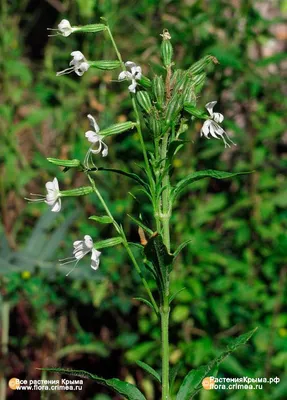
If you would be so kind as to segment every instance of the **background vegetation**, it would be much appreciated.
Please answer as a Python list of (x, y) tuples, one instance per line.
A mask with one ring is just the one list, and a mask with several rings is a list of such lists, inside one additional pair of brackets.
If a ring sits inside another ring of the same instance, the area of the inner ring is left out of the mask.
[[(183, 251), (174, 272), (173, 289), (187, 288), (176, 297), (171, 315), (171, 364), (182, 362), (176, 386), (188, 370), (212, 359), (233, 335), (238, 335), (258, 326), (258, 331), (249, 344), (224, 361), (219, 374), (228, 377), (249, 377), (280, 376), (281, 384), (266, 385), (263, 391), (200, 392), (199, 399), (282, 399), (287, 397), (286, 227), (287, 206), (286, 166), (287, 138), (284, 134), (284, 90), (281, 73), (286, 62), (283, 44), (286, 36), (282, 15), (287, 8), (286, 1), (213, 0), (155, 1), (80, 0), (12, 1), (2, 0), (0, 25), (1, 61), (0, 120), (1, 204), (0, 259), (2, 351), (0, 367), (6, 378), (40, 379), (36, 366), (65, 366), (85, 369), (107, 377), (116, 376), (138, 382), (149, 399), (158, 399), (157, 386), (136, 366), (135, 361), (142, 360), (159, 367), (159, 329), (148, 308), (134, 300), (139, 282), (121, 248), (104, 251), (99, 271), (95, 273), (84, 259), (68, 279), (55, 260), (70, 255), (72, 241), (88, 233), (96, 239), (109, 237), (109, 230), (87, 221), (87, 216), (100, 212), (101, 208), (94, 196), (65, 202), (63, 213), (54, 216), (45, 206), (27, 205), (23, 198), (30, 192), (41, 193), (47, 180), (56, 175), (64, 188), (86, 184), (83, 176), (77, 173), (59, 173), (58, 169), (46, 161), (46, 157), (83, 158), (88, 148), (84, 134), (88, 127), (86, 116), (90, 111), (102, 126), (125, 120), (131, 111), (128, 93), (122, 86), (112, 81), (117, 74), (88, 72), (82, 78), (72, 75), (57, 78), (55, 72), (67, 67), (72, 50), (81, 50), (88, 59), (114, 58), (113, 50), (100, 34), (73, 35), (68, 38), (48, 38), (46, 28), (55, 26), (64, 16), (75, 25), (97, 22), (103, 14), (109, 19), (125, 60), (131, 59), (141, 65), (147, 75), (158, 69), (160, 32), (166, 27), (171, 33), (178, 66), (186, 67), (206, 54), (214, 54), (221, 64), (210, 72), (200, 104), (219, 99), (219, 109), (226, 117), (225, 126), (238, 146), (225, 150), (221, 141), (200, 139), (199, 130), (186, 132), (187, 144), (174, 160), (175, 177), (180, 178), (192, 170), (209, 168), (229, 171), (256, 170), (253, 174), (241, 177), (234, 181), (199, 181), (194, 191), (186, 194), (177, 205), (173, 219), (172, 237), (174, 245), (192, 237), (192, 244)], [(124, 224), (130, 240), (138, 241), (137, 228), (126, 215), (137, 213), (137, 203), (129, 193), (132, 188), (128, 179), (98, 173), (98, 185), (116, 217)], [(131, 133), (112, 138), (109, 157), (100, 160), (101, 165), (133, 170), (141, 159), (137, 137)], [(114, 398), (104, 389), (87, 381), (81, 394), (57, 393), (50, 398), (107, 400)], [(23, 399), (38, 399), (39, 393), (20, 393)], [(16, 399), (19, 394), (8, 390), (7, 398)], [(146, 221), (150, 218), (150, 208), (146, 205)], [(4, 344), (9, 333), (8, 347)]]

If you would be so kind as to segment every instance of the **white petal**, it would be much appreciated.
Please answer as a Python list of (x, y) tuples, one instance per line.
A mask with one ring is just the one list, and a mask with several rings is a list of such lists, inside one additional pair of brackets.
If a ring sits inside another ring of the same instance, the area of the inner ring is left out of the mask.
[(217, 102), (218, 101), (214, 101), (207, 103), (205, 106), (211, 116), (213, 116), (213, 109)]
[(96, 133), (97, 133), (101, 130), (100, 129), (94, 117), (90, 114), (87, 115), (87, 116), (90, 122), (91, 127), (93, 128)]
[(95, 270), (97, 270), (99, 266), (100, 262), (100, 258), (101, 252), (100, 252), (93, 248), (92, 250), (91, 263), (91, 268)]
[(102, 143), (103, 145), (102, 156), (105, 157), (108, 155), (108, 147), (103, 141)]
[(134, 62), (128, 61), (125, 63), (125, 66), (131, 69), (131, 68), (136, 67), (136, 64)]
[(212, 121), (211, 121), (210, 125), (209, 129), (210, 127), (210, 132), (211, 136), (217, 139), (219, 139), (216, 134), (218, 134), (218, 130), (216, 124)]
[(55, 177), (53, 181), (54, 186), (55, 190), (59, 191), (59, 186), (57, 178)]
[(137, 84), (135, 80), (133, 78), (132, 82), (131, 86), (130, 84), (128, 88), (130, 92), (134, 93), (136, 92), (136, 88)]
[(78, 61), (85, 60), (85, 58), (83, 54), (79, 51), (73, 51), (71, 54), (71, 55), (75, 61)]
[(78, 76), (82, 76), (89, 68), (90, 67), (89, 63), (85, 62), (82, 62), (79, 66), (75, 66), (75, 72)]
[(73, 246), (76, 248), (82, 243), (84, 242), (82, 240), (78, 240), (74, 242), (73, 241)]
[(74, 257), (78, 260), (82, 259), (88, 252), (89, 251), (79, 250), (75, 252), (74, 253)]
[(93, 241), (91, 237), (92, 236), (86, 235), (84, 237), (84, 241), (85, 245), (88, 249), (92, 249), (93, 245)]
[(207, 139), (209, 134), (209, 129), (211, 121), (212, 120), (206, 120), (203, 125), (201, 129), (201, 135), (202, 137), (202, 133)]
[(220, 113), (214, 113), (213, 116), (213, 118), (216, 123), (220, 123), (224, 120), (224, 116)]
[(140, 66), (136, 66), (131, 68), (131, 72), (134, 78), (137, 79), (141, 79), (142, 73), (141, 67)]
[(54, 181), (48, 181), (45, 185), (48, 192), (53, 191), (55, 191)]
[(98, 141), (99, 145), (97, 149), (93, 149), (91, 146), (90, 151), (92, 154), (99, 154), (101, 152), (102, 148), (102, 143), (100, 140)]
[(88, 140), (89, 142), (93, 143), (93, 144), (98, 142), (100, 139), (100, 137), (96, 132), (92, 131), (87, 131), (85, 134), (85, 136)]
[(59, 198), (55, 203), (51, 210), (53, 212), (59, 212), (61, 209), (61, 199)]
[(127, 71), (123, 71), (119, 74), (118, 79), (119, 80), (121, 81), (122, 80), (128, 79), (132, 79), (130, 78), (131, 74)]
[(66, 19), (64, 19), (58, 24), (58, 28), (60, 29), (71, 28), (70, 22)]

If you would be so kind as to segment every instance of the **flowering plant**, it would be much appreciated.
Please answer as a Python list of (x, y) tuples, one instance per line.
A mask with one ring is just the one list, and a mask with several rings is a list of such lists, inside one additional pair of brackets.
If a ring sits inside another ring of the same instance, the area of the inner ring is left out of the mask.
[[(60, 191), (57, 179), (46, 184), (48, 194), (37, 201), (44, 201), (51, 207), (51, 211), (58, 213), (61, 209), (61, 198), (67, 196), (80, 196), (95, 193), (107, 214), (102, 216), (91, 216), (90, 219), (102, 224), (112, 224), (117, 236), (96, 242), (87, 234), (80, 240), (74, 242), (73, 256), (63, 260), (63, 264), (74, 263), (71, 272), (87, 254), (91, 252), (91, 267), (95, 270), (99, 268), (100, 256), (104, 258), (104, 252), (99, 250), (121, 244), (127, 252), (132, 264), (140, 276), (147, 297), (136, 298), (148, 305), (158, 318), (161, 331), (161, 344), (162, 364), (161, 373), (140, 359), (137, 364), (155, 379), (161, 387), (162, 400), (169, 400), (174, 397), (173, 385), (180, 363), (170, 370), (169, 361), (169, 315), (172, 302), (177, 293), (170, 293), (170, 274), (179, 252), (191, 241), (184, 242), (175, 250), (172, 245), (170, 231), (173, 206), (182, 193), (194, 182), (205, 178), (224, 179), (231, 178), (248, 172), (235, 173), (212, 170), (202, 170), (191, 173), (177, 182), (172, 181), (172, 163), (175, 155), (187, 141), (182, 138), (189, 128), (189, 124), (198, 119), (203, 121), (200, 134), (208, 138), (222, 139), (227, 148), (234, 143), (220, 125), (224, 118), (222, 114), (213, 111), (216, 101), (209, 102), (206, 107), (209, 114), (197, 107), (197, 98), (204, 85), (206, 77), (206, 66), (219, 63), (213, 56), (208, 55), (191, 66), (185, 71), (175, 68), (170, 33), (165, 30), (162, 35), (161, 51), (163, 76), (154, 76), (150, 78), (143, 75), (142, 68), (132, 61), (124, 62), (107, 21), (103, 19), (103, 24), (72, 27), (68, 20), (62, 20), (58, 27), (57, 34), (66, 37), (73, 33), (82, 32), (106, 32), (117, 56), (117, 60), (88, 61), (80, 51), (71, 52), (73, 58), (69, 68), (57, 73), (58, 76), (73, 72), (81, 76), (92, 67), (104, 70), (122, 69), (118, 77), (118, 82), (129, 81), (128, 88), (134, 113), (134, 120), (115, 124), (101, 130), (93, 116), (88, 116), (92, 130), (86, 131), (85, 136), (91, 144), (83, 161), (48, 158), (49, 162), (64, 168), (65, 172), (73, 168), (85, 174), (91, 186)], [(124, 175), (141, 187), (152, 207), (153, 221), (152, 226), (146, 226), (140, 215), (131, 217), (139, 229), (140, 243), (129, 243), (123, 227), (113, 216), (108, 205), (97, 188), (96, 179), (99, 169)], [(142, 175), (110, 168), (97, 167), (94, 162), (108, 156), (108, 146), (105, 141), (107, 137), (127, 132), (135, 128), (140, 141), (144, 165)], [(218, 358), (195, 370), (191, 370), (184, 379), (176, 395), (176, 400), (190, 400), (200, 390), (202, 380), (210, 375), (215, 375), (218, 367), (225, 357), (249, 340), (255, 330), (238, 337)], [(86, 377), (106, 386), (118, 394), (130, 400), (144, 400), (145, 396), (139, 388), (116, 378), (108, 379), (83, 371), (60, 368), (46, 368), (44, 370)], [(138, 261), (132, 250), (132, 245), (139, 247), (143, 256)], [(150, 275), (156, 283), (156, 290), (152, 291), (145, 276)]]

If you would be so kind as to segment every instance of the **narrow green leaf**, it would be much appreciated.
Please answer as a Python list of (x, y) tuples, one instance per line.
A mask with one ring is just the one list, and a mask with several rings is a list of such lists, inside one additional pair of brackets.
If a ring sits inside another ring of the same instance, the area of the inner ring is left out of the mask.
[(173, 200), (177, 197), (186, 186), (196, 181), (206, 178), (224, 179), (231, 178), (235, 176), (247, 174), (252, 173), (252, 171), (251, 171), (232, 173), (222, 171), (214, 170), (203, 170), (201, 171), (193, 172), (177, 183), (175, 187), (173, 189), (172, 194)]
[(186, 287), (182, 288), (177, 291), (172, 295), (171, 296), (169, 300), (169, 304), (171, 304), (171, 303), (177, 295), (181, 292), (187, 288), (184, 288)]
[(177, 395), (176, 400), (190, 400), (202, 387), (201, 383), (204, 378), (213, 375), (214, 371), (218, 366), (228, 355), (234, 351), (240, 346), (247, 343), (246, 342), (250, 339), (257, 329), (257, 327), (251, 331), (247, 333), (240, 336), (231, 343), (220, 356), (215, 359), (208, 364), (199, 368), (195, 370), (192, 370), (186, 375)]
[(179, 361), (176, 365), (171, 368), (170, 369), (169, 376), (170, 388), (171, 393), (173, 388), (174, 382), (179, 371), (182, 366), (182, 361)]
[(112, 218), (111, 218), (108, 216), (90, 216), (89, 219), (96, 221), (103, 224), (111, 224), (113, 222)]
[(132, 219), (132, 221), (140, 227), (145, 231), (151, 235), (153, 234), (153, 231), (145, 225), (141, 221), (134, 217), (128, 214), (128, 217)]
[(189, 239), (180, 244), (176, 250), (173, 254), (175, 258), (176, 258), (183, 249), (185, 247), (190, 243), (192, 242), (192, 239)]
[(90, 379), (95, 381), (99, 384), (105, 386), (109, 388), (118, 394), (122, 395), (128, 400), (146, 400), (145, 396), (143, 395), (137, 387), (129, 383), (120, 380), (116, 378), (106, 379), (82, 370), (72, 370), (61, 368), (39, 368), (39, 370), (50, 372), (60, 373)]
[(98, 168), (93, 169), (89, 170), (93, 172), (102, 171), (112, 172), (114, 173), (126, 176), (135, 181), (146, 189), (148, 189), (148, 186), (146, 182), (136, 174), (117, 169), (100, 167)]
[(157, 234), (149, 239), (147, 244), (144, 248), (144, 253), (148, 261), (152, 263), (157, 274), (160, 278), (163, 285), (166, 290), (167, 288), (166, 284), (168, 279), (168, 275), (171, 269), (171, 266), (174, 259), (174, 256), (168, 253), (167, 249), (163, 242), (161, 235)]
[(56, 354), (56, 358), (59, 359), (63, 358), (72, 353), (75, 354), (75, 353), (79, 353), (96, 354), (102, 357), (106, 357), (110, 354), (109, 353), (103, 342), (92, 342), (94, 343), (82, 344), (75, 344), (66, 346), (60, 349)]
[(94, 248), (98, 250), (103, 248), (112, 247), (122, 243), (123, 241), (122, 237), (114, 237), (116, 238), (112, 238), (96, 242), (95, 244), (94, 242)]
[(140, 297), (135, 297), (134, 299), (142, 302), (147, 305), (154, 310), (154, 308), (151, 302), (148, 300), (144, 298)]
[(152, 367), (145, 363), (139, 360), (135, 362), (138, 363), (136, 364), (148, 373), (157, 381), (160, 383), (161, 383), (161, 377), (159, 373), (152, 368)]

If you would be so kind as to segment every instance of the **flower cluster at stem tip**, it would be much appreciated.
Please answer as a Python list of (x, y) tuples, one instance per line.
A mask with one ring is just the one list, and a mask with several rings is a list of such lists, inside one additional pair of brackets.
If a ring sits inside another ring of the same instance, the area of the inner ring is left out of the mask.
[[(209, 114), (200, 131), (200, 135), (208, 139), (213, 138), (218, 139), (222, 139), (226, 147), (230, 147), (230, 144), (235, 144), (220, 125), (224, 119), (223, 115), (212, 110), (218, 101), (213, 101), (206, 104), (205, 106)], [(84, 161), (85, 168), (90, 169), (91, 165), (95, 167), (92, 158), (92, 154), (100, 154), (105, 158), (108, 154), (108, 145), (103, 141), (104, 137), (101, 133), (100, 129), (94, 117), (90, 114), (87, 115), (92, 129), (85, 132), (85, 136), (91, 145), (86, 154)], [(80, 260), (89, 253), (91, 253), (91, 268), (97, 270), (99, 266), (101, 252), (96, 250), (92, 239), (89, 235), (85, 235), (83, 240), (78, 240), (73, 243), (74, 248), (72, 257), (60, 260), (62, 265), (68, 264), (74, 262), (74, 266), (68, 274), (75, 268)], [(59, 212), (61, 209), (61, 197), (65, 193), (60, 191), (57, 177), (46, 183), (47, 195), (30, 194), (39, 198), (27, 199), (31, 202), (44, 202), (50, 207), (52, 212)], [(129, 92), (133, 94), (136, 93), (138, 82), (142, 77), (142, 70), (140, 66), (130, 60), (124, 63), (125, 70), (120, 73), (118, 77), (118, 81), (122, 81), (126, 80), (132, 82), (128, 87)], [(68, 74), (75, 72), (78, 76), (82, 76), (90, 68), (91, 64), (80, 51), (74, 51), (71, 53), (72, 59), (67, 69), (57, 72), (57, 76)], [(84, 28), (91, 32), (105, 29), (105, 25), (91, 25), (83, 27), (72, 26), (67, 19), (63, 19), (59, 24), (57, 29), (47, 28), (57, 32), (49, 36), (55, 36), (60, 35), (67, 37), (77, 31), (84, 31)], [(162, 36), (164, 40), (170, 40), (170, 36), (167, 30)]]

